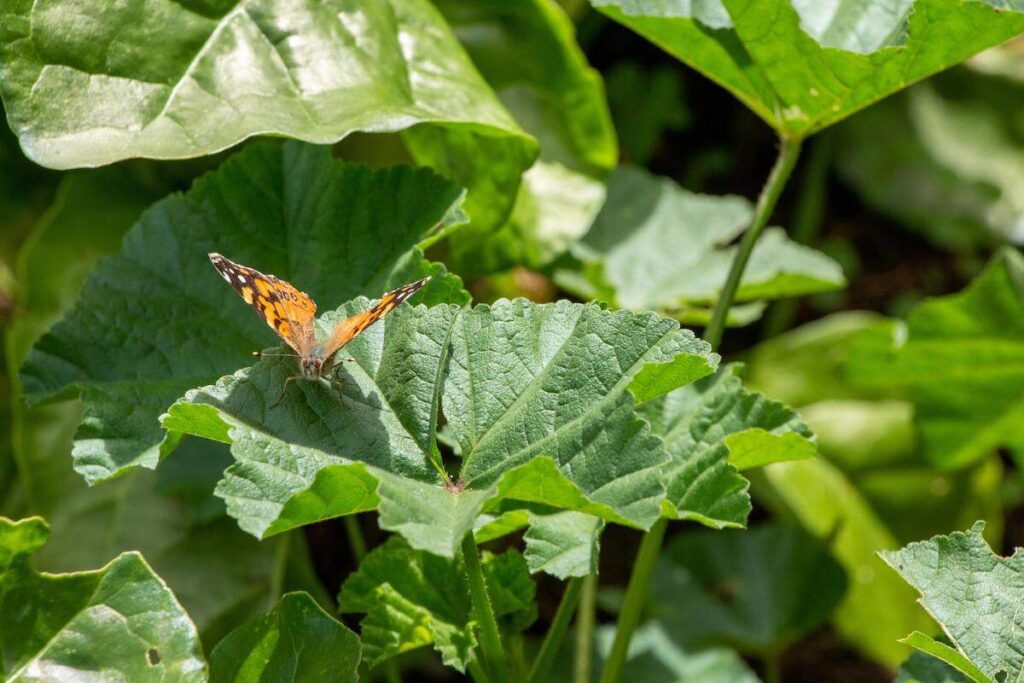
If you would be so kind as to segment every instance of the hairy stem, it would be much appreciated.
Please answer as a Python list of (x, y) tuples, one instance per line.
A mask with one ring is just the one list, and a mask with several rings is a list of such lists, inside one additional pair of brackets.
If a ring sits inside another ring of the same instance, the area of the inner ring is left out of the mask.
[(782, 138), (778, 157), (766, 183), (760, 193), (751, 223), (742, 237), (723, 288), (714, 307), (711, 320), (704, 333), (704, 339), (710, 343), (713, 349), (719, 346), (726, 324), (728, 312), (732, 305), (744, 271), (758, 239), (767, 223), (794, 167), (799, 156), (801, 143), (798, 139)]
[(561, 648), (571, 620), (580, 596), (583, 580), (579, 578), (571, 578), (567, 585), (556, 613), (534, 662), (528, 679), (530, 683), (539, 683), (546, 679), (550, 667)]
[(668, 520), (662, 517), (643, 536), (631, 574), (618, 620), (614, 640), (600, 679), (600, 683), (617, 683), (620, 679), (625, 663), (629, 644), (633, 633), (640, 621), (649, 593), (650, 583), (667, 527)]
[(592, 675), (593, 638), (596, 610), (597, 574), (590, 574), (582, 579), (582, 586), (580, 600), (576, 620), (576, 644), (574, 668), (574, 683), (591, 683)]
[(485, 668), (492, 679), (498, 683), (508, 683), (508, 661), (501, 640), (496, 620), (487, 591), (479, 555), (472, 532), (468, 532), (464, 538), (461, 547), (475, 618), (480, 627), (481, 635), (481, 647), (485, 662)]

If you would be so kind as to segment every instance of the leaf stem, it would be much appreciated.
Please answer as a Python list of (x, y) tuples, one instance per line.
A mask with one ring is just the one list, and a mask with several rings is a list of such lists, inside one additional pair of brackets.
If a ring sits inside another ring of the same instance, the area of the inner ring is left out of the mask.
[(556, 613), (534, 662), (528, 679), (530, 683), (539, 683), (546, 679), (550, 667), (560, 650), (580, 596), (581, 589), (583, 585), (583, 579), (574, 577), (568, 582)]
[(508, 683), (508, 664), (495, 617), (489, 598), (478, 552), (472, 532), (468, 532), (463, 540), (461, 548), (475, 617), (480, 627), (481, 635), (481, 645), (488, 674), (498, 683)]
[(591, 683), (592, 677), (592, 671), (593, 639), (596, 610), (597, 574), (590, 574), (583, 578), (581, 594), (576, 619), (576, 646), (574, 668), (574, 683)]
[(274, 550), (274, 557), (268, 597), (268, 609), (272, 609), (282, 595), (291, 547), (292, 536), (296, 531), (292, 530), (281, 535)]
[(646, 603), (648, 599), (651, 580), (667, 527), (668, 520), (662, 516), (643, 537), (631, 574), (618, 620), (614, 640), (600, 679), (600, 683), (617, 683), (620, 679), (625, 664), (628, 648), (633, 632), (639, 623)]
[(728, 313), (737, 292), (744, 271), (758, 239), (767, 223), (799, 157), (801, 143), (799, 139), (782, 137), (780, 144), (779, 154), (768, 178), (759, 196), (751, 222), (741, 239), (725, 283), (715, 305), (710, 323), (705, 330), (703, 337), (714, 349), (719, 346), (725, 327)]
[(343, 516), (343, 521), (346, 534), (350, 549), (358, 564), (361, 564), (367, 553), (367, 545), (358, 518), (355, 514)]

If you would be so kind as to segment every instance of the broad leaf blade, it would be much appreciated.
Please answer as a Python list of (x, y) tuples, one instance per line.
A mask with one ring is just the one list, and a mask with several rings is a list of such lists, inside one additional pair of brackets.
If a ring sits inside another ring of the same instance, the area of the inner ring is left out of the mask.
[(340, 683), (355, 683), (358, 679), (357, 669), (361, 653), (359, 638), (350, 630), (323, 611), (309, 595), (304, 593), (285, 594), (269, 613), (251, 620), (233, 631), (215, 648), (210, 659), (210, 680), (214, 683), (272, 681), (288, 680), (297, 683), (318, 683), (322, 681), (336, 681)]
[(243, 365), (252, 351), (265, 347), (274, 337), (211, 268), (204, 254), (214, 250), (288, 279), (326, 306), (361, 294), (376, 295), (427, 274), (435, 275), (419, 300), (466, 300), (457, 279), (425, 261), (416, 246), (436, 224), (445, 221), (461, 200), (460, 189), (430, 172), (400, 167), (379, 171), (332, 161), (328, 149), (292, 144), (251, 146), (202, 179), (186, 195), (173, 195), (150, 208), (129, 232), (120, 252), (97, 267), (76, 305), (54, 329), (38, 341), (21, 372), (28, 403), (80, 390), (85, 403), (85, 418), (75, 444), (76, 469), (92, 482), (115, 476), (136, 464), (152, 468), (177, 440), (162, 433), (156, 418), (182, 393)]
[[(544, 305), (504, 300), (492, 305), (459, 310), (456, 306), (403, 307), (364, 333), (344, 349), (355, 361), (341, 365), (341, 394), (313, 382), (290, 387), (279, 405), (274, 405), (293, 369), (288, 359), (267, 359), (212, 386), (190, 392), (164, 419), (165, 427), (232, 442), (236, 461), (217, 490), (244, 528), (260, 537), (326, 518), (378, 507), (382, 527), (399, 531), (416, 548), (451, 556), (484, 507), (508, 499), (585, 512), (641, 528), (657, 520), (662, 495), (661, 466), (666, 457), (661, 443), (634, 413), (635, 399), (651, 399), (710, 372), (719, 360), (701, 341), (669, 319), (565, 302)], [(433, 441), (441, 409), (452, 438), (460, 444), (462, 471), (448, 483), (437, 470)], [(327, 321), (348, 311), (325, 315)], [(351, 310), (366, 306), (357, 300)]]
[(1019, 551), (1009, 558), (1002, 558), (994, 554), (983, 537), (984, 522), (977, 522), (968, 532), (958, 532), (911, 544), (899, 550), (880, 553), (881, 557), (921, 594), (920, 602), (942, 626), (961, 655), (991, 680), (1018, 680), (1024, 673), (1024, 656), (1019, 647), (1019, 635), (1024, 628), (1019, 606), (1024, 594), (1024, 555)]
[(0, 625), (4, 647), (2, 669), (7, 681), (64, 680), (77, 674), (88, 676), (100, 671), (128, 680), (149, 681), (175, 680), (204, 681), (205, 665), (196, 629), (169, 589), (138, 553), (124, 553), (99, 570), (61, 575), (35, 573), (28, 565), (29, 556), (44, 543), (49, 529), (41, 517), (15, 522), (0, 518)]
[[(444, 558), (411, 548), (399, 538), (392, 537), (366, 557), (357, 571), (346, 579), (339, 596), (340, 610), (344, 613), (367, 613), (361, 623), (366, 659), (371, 666), (407, 650), (433, 644), (447, 664), (464, 671), (475, 651), (477, 640), (465, 572), (461, 559)], [(502, 626), (515, 632), (527, 628), (536, 617), (534, 587), (524, 559), (514, 549), (497, 556), (484, 554), (482, 566), (494, 612)]]
[(874, 102), (936, 72), (963, 61), (977, 52), (1005, 41), (1024, 31), (1024, 7), (995, 0), (915, 0), (890, 3), (825, 3), (802, 0), (721, 0), (705, 3), (677, 3), (670, 0), (591, 0), (593, 5), (725, 87), (781, 134), (804, 138)]

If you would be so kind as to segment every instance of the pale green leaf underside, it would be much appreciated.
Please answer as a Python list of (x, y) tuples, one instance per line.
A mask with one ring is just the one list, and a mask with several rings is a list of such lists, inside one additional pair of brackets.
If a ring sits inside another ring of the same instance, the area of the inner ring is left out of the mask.
[(318, 143), (332, 143), (355, 131), (398, 131), (425, 122), (457, 127), (460, 134), (501, 139), (520, 148), (519, 172), (527, 165), (533, 147), (474, 68), (436, 9), (424, 0), (315, 1), (219, 0), (195, 8), (168, 0), (140, 5), (99, 3), (86, 5), (67, 1), (44, 3), (18, 0), (8, 5), (1, 23), (0, 86), (9, 120), (29, 158), (55, 168), (103, 165), (129, 157), (178, 158), (211, 154), (253, 135), (271, 133)]
[[(339, 608), (342, 613), (367, 613), (360, 623), (366, 660), (372, 666), (403, 652), (433, 644), (446, 664), (464, 672), (476, 649), (477, 640), (465, 572), (461, 558), (445, 558), (412, 549), (400, 539), (393, 537), (365, 557), (358, 570), (345, 579), (339, 597)], [(535, 588), (523, 557), (514, 549), (497, 556), (485, 554), (481, 562), (493, 610), (501, 625), (515, 631), (525, 628), (536, 618), (534, 599)]]
[(520, 507), (500, 515), (483, 515), (477, 520), (474, 535), (478, 544), (499, 538), (526, 528), (523, 538), (525, 547), (523, 555), (527, 562), (531, 573), (543, 572), (564, 580), (570, 577), (580, 577), (597, 572), (601, 534), (604, 528), (604, 521), (597, 517), (583, 513), (571, 511), (550, 512), (537, 505), (535, 510)]
[[(1024, 624), (1020, 606), (1024, 598), (1024, 555), (1019, 551), (1010, 557), (1002, 558), (994, 554), (983, 537), (984, 522), (977, 522), (968, 532), (958, 532), (911, 544), (899, 550), (880, 552), (881, 557), (922, 594), (920, 602), (939, 623), (955, 645), (956, 651), (991, 680), (1018, 681), (1024, 673), (1024, 654), (1020, 647)], [(954, 657), (942, 658), (956, 667)], [(970, 676), (973, 672), (957, 667)]]
[(156, 683), (167, 680), (204, 682), (206, 667), (196, 629), (170, 590), (138, 553), (124, 553), (99, 570), (69, 574), (39, 574), (28, 567), (29, 556), (45, 542), (49, 530), (42, 518), (30, 518), (17, 523), (0, 517), (0, 639), (4, 644), (0, 671), (6, 681), (56, 681), (93, 676), (102, 671), (107, 678)]
[(986, 269), (961, 293), (925, 301), (910, 314), (906, 327), (869, 330), (856, 342), (857, 348), (850, 358), (850, 376), (855, 382), (877, 387), (910, 386), (916, 418), (927, 457), (940, 468), (951, 469), (972, 463), (998, 446), (1024, 450), (1020, 427), (1024, 414), (1024, 258), (1016, 251), (1007, 247), (998, 253)]
[[(967, 677), (975, 683), (993, 683), (993, 681), (975, 666), (961, 653), (950, 646), (940, 642), (920, 632), (915, 631), (900, 641), (939, 660)], [(925, 681), (921, 683), (931, 683)]]
[[(414, 547), (451, 556), (484, 508), (504, 498), (585, 512), (620, 523), (647, 528), (659, 515), (662, 495), (661, 468), (667, 457), (663, 445), (634, 413), (634, 401), (652, 399), (713, 371), (718, 359), (705, 344), (667, 318), (565, 302), (542, 305), (518, 299), (464, 310), (454, 306), (403, 307), (355, 339), (343, 352), (355, 360), (341, 364), (341, 392), (316, 382), (294, 383), (276, 406), (285, 380), (294, 374), (294, 359), (266, 359), (211, 386), (191, 392), (164, 417), (165, 428), (231, 441), (236, 461), (217, 490), (243, 528), (260, 537), (321, 519), (379, 507), (382, 527), (400, 532)], [(441, 410), (451, 437), (460, 445), (461, 469), (449, 488), (437, 472), (434, 439)]]
[[(714, 196), (691, 193), (666, 178), (658, 178), (639, 168), (623, 167), (610, 179), (608, 200), (588, 232), (572, 250), (582, 265), (578, 273), (555, 274), (562, 285), (584, 296), (601, 296), (607, 288), (617, 306), (634, 309), (653, 308), (671, 313), (714, 302), (726, 278), (736, 248), (728, 246), (749, 224), (753, 207), (747, 200), (737, 196)], [(846, 284), (840, 265), (825, 255), (790, 241), (780, 229), (770, 228), (755, 248), (735, 298), (738, 303), (808, 294), (836, 289)]]
[(126, 236), (120, 252), (97, 266), (73, 309), (37, 343), (22, 368), (21, 380), (30, 406), (52, 396), (81, 392), (86, 412), (73, 449), (76, 470), (91, 483), (118, 475), (136, 464), (151, 468), (177, 443), (177, 435), (162, 432), (157, 417), (182, 393), (246, 364), (252, 352), (270, 345), (276, 336), (219, 276), (207, 259), (206, 252), (219, 251), (233, 259), (287, 279), (327, 308), (361, 294), (372, 296), (431, 273), (434, 278), (415, 301), (467, 301), (459, 280), (424, 259), (417, 245), (439, 224), (458, 216), (461, 189), (429, 171), (401, 167), (379, 170), (332, 161), (328, 148), (290, 143), (250, 146), (198, 181), (185, 195), (171, 195), (148, 209)]
[(215, 648), (210, 657), (210, 683), (269, 683), (288, 680), (292, 683), (320, 683), (325, 680), (340, 683), (356, 683), (361, 651), (359, 637), (328, 614), (306, 593), (290, 593), (284, 595), (270, 612), (253, 619), (235, 629)]
[(691, 3), (687, 0), (590, 0), (601, 11), (634, 30), (726, 88), (780, 133), (803, 138), (910, 84), (1024, 32), (1024, 6), (1017, 0), (915, 0), (884, 0), (877, 2), (841, 2), (837, 0), (715, 0)]

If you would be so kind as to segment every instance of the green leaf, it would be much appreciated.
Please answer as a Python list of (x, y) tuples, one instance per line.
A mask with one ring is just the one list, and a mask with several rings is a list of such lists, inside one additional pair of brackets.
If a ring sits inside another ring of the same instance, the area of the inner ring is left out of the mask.
[(21, 371), (28, 404), (81, 391), (86, 413), (73, 450), (76, 469), (91, 483), (118, 475), (136, 465), (152, 468), (176, 443), (180, 435), (164, 435), (156, 418), (181, 394), (243, 365), (253, 350), (266, 346), (273, 336), (211, 268), (205, 253), (215, 250), (290, 280), (327, 307), (362, 293), (375, 295), (427, 274), (435, 275), (419, 300), (466, 301), (458, 279), (424, 260), (417, 246), (437, 224), (456, 214), (461, 196), (459, 188), (429, 172), (400, 167), (377, 171), (331, 161), (329, 149), (293, 144), (250, 146), (201, 180), (186, 195), (172, 195), (148, 209), (128, 233), (121, 251), (95, 269), (73, 310), (36, 344)]
[(930, 655), (954, 670), (967, 675), (975, 683), (994, 683), (991, 679), (973, 665), (965, 656), (955, 649), (920, 632), (915, 632), (900, 641), (911, 646), (922, 652)]
[(55, 681), (100, 675), (135, 681), (205, 681), (205, 665), (196, 629), (170, 590), (138, 553), (123, 553), (100, 570), (59, 575), (37, 573), (28, 567), (29, 556), (45, 542), (49, 528), (40, 517), (15, 522), (0, 517), (0, 639), (4, 644), (0, 670), (8, 681)]
[(604, 528), (604, 521), (591, 515), (572, 511), (548, 512), (543, 505), (537, 505), (535, 510), (522, 509), (521, 504), (513, 502), (508, 504), (515, 509), (500, 515), (483, 514), (478, 519), (473, 533), (478, 544), (499, 538), (526, 528), (524, 535), (525, 549), (523, 554), (531, 573), (544, 572), (563, 580), (572, 577), (580, 577), (597, 572), (601, 534)]
[(862, 108), (921, 79), (964, 60), (976, 53), (1005, 41), (1024, 31), (1024, 8), (1019, 3), (1000, 0), (915, 0), (894, 0), (890, 2), (825, 3), (808, 0), (716, 0), (694, 3), (665, 0), (590, 0), (593, 5), (726, 88), (782, 135), (802, 138), (823, 129)]
[[(647, 683), (759, 683), (759, 679), (735, 652), (722, 648), (699, 650), (688, 649), (681, 646), (665, 626), (656, 621), (651, 621), (636, 630), (630, 642), (626, 666), (631, 680), (643, 681)], [(614, 638), (615, 628), (611, 625), (600, 627), (597, 633), (598, 651), (602, 657), (606, 657)]]
[[(344, 613), (367, 613), (360, 623), (366, 660), (372, 666), (405, 651), (432, 644), (441, 655), (444, 663), (464, 672), (475, 651), (477, 643), (467, 582), (461, 558), (445, 558), (411, 548), (398, 537), (391, 537), (363, 559), (358, 570), (345, 580), (339, 596), (340, 611)], [(502, 628), (520, 632), (535, 620), (534, 587), (523, 557), (513, 549), (499, 555), (484, 554), (482, 564), (492, 607)]]
[(673, 518), (693, 520), (714, 528), (743, 527), (751, 507), (747, 490), (749, 483), (736, 469), (766, 464), (777, 461), (812, 457), (816, 451), (810, 431), (795, 413), (781, 404), (744, 389), (738, 375), (739, 365), (729, 365), (715, 375), (676, 390), (659, 399), (639, 406), (639, 413), (650, 423), (652, 432), (662, 438), (671, 459), (662, 470), (666, 485), (665, 514)]
[[(614, 168), (619, 153), (600, 75), (590, 67), (574, 39), (572, 23), (555, 0), (441, 0), (435, 3), (491, 87), (524, 129), (540, 142), (540, 158), (524, 175), (509, 221), (497, 233), (476, 224), (476, 201), (491, 202), (491, 198), (471, 193), (466, 208), (475, 223), (450, 241), (452, 267), (461, 274), (489, 273), (516, 264), (539, 268), (550, 262), (586, 231), (604, 200), (604, 177)], [(492, 159), (484, 158), (481, 163), (490, 164)]]
[[(736, 251), (728, 245), (746, 228), (752, 215), (752, 205), (742, 197), (699, 195), (687, 191), (666, 178), (658, 178), (639, 168), (623, 167), (610, 179), (608, 200), (590, 230), (572, 250), (581, 265), (573, 272), (556, 274), (556, 282), (582, 296), (594, 296), (607, 287), (616, 306), (634, 309), (652, 308), (676, 314), (689, 308), (707, 306), (716, 300)], [(824, 255), (790, 241), (780, 229), (769, 229), (755, 248), (736, 296), (737, 303), (833, 290), (846, 284), (839, 265)], [(681, 253), (679, 245), (687, 246)]]
[(954, 668), (943, 661), (919, 651), (915, 651), (910, 656), (900, 667), (897, 671), (894, 683), (970, 683), (970, 680)]
[(856, 382), (882, 387), (909, 387), (915, 408), (915, 417), (927, 457), (937, 468), (954, 469), (977, 461), (999, 445), (1021, 451), (1024, 447), (1019, 426), (1024, 418), (1024, 257), (1009, 248), (999, 251), (983, 272), (961, 293), (925, 301), (910, 314), (905, 329), (893, 325), (864, 333), (850, 362), (850, 373)]
[[(294, 359), (267, 358), (208, 387), (189, 392), (164, 418), (165, 427), (214, 439), (230, 439), (236, 460), (217, 490), (244, 529), (260, 537), (319, 520), (379, 507), (381, 527), (400, 532), (413, 547), (451, 557), (479, 514), (507, 499), (584, 512), (644, 529), (658, 518), (663, 492), (660, 470), (668, 455), (634, 412), (634, 401), (649, 400), (712, 371), (719, 358), (706, 345), (672, 321), (654, 315), (607, 311), (594, 304), (536, 304), (519, 299), (464, 310), (454, 306), (403, 307), (361, 335), (345, 348), (354, 360), (340, 366), (341, 394), (314, 383), (293, 384), (275, 406), (288, 377), (294, 375)], [(434, 441), (440, 409), (462, 456), (458, 477), (440, 476)], [(324, 326), (367, 305), (359, 299), (322, 319)]]
[(214, 650), (210, 658), (210, 679), (212, 683), (232, 682), (289, 681), (296, 683), (319, 683), (323, 681), (354, 683), (358, 680), (357, 668), (360, 660), (361, 649), (358, 636), (322, 610), (307, 593), (290, 593), (285, 595), (269, 613), (251, 620), (233, 631)]
[(829, 554), (826, 546), (797, 527), (761, 525), (742, 533), (704, 530), (673, 537), (660, 557), (652, 589), (652, 608), (657, 617), (678, 642), (688, 648), (726, 646), (748, 654), (780, 653), (789, 645), (826, 620), (842, 598), (847, 584), (844, 570)]
[(1024, 653), (1020, 651), (1018, 635), (1024, 627), (1019, 607), (1024, 591), (1024, 555), (1019, 551), (1009, 558), (1002, 558), (994, 554), (982, 536), (985, 522), (978, 522), (968, 531), (954, 533), (911, 544), (899, 550), (879, 553), (881, 557), (921, 594), (920, 604), (941, 624), (955, 646), (956, 650), (912, 634), (910, 644), (940, 657), (976, 681), (1017, 680), (1024, 672)]
[(436, 10), (425, 0), (375, 0), (362, 4), (358, 13), (339, 0), (324, 3), (307, 0), (285, 4), (244, 0), (193, 8), (168, 0), (145, 7), (114, 5), (90, 8), (85, 15), (76, 3), (64, 0), (43, 6), (19, 0), (8, 7), (2, 26), (0, 88), (10, 122), (29, 158), (55, 168), (101, 165), (136, 155), (164, 159), (211, 154), (253, 135), (271, 133), (318, 143), (332, 143), (355, 131), (396, 131), (431, 122), (452, 128), (454, 134), (484, 145), (493, 137), (501, 153), (514, 146), (527, 167), (533, 147), (481, 78)]

